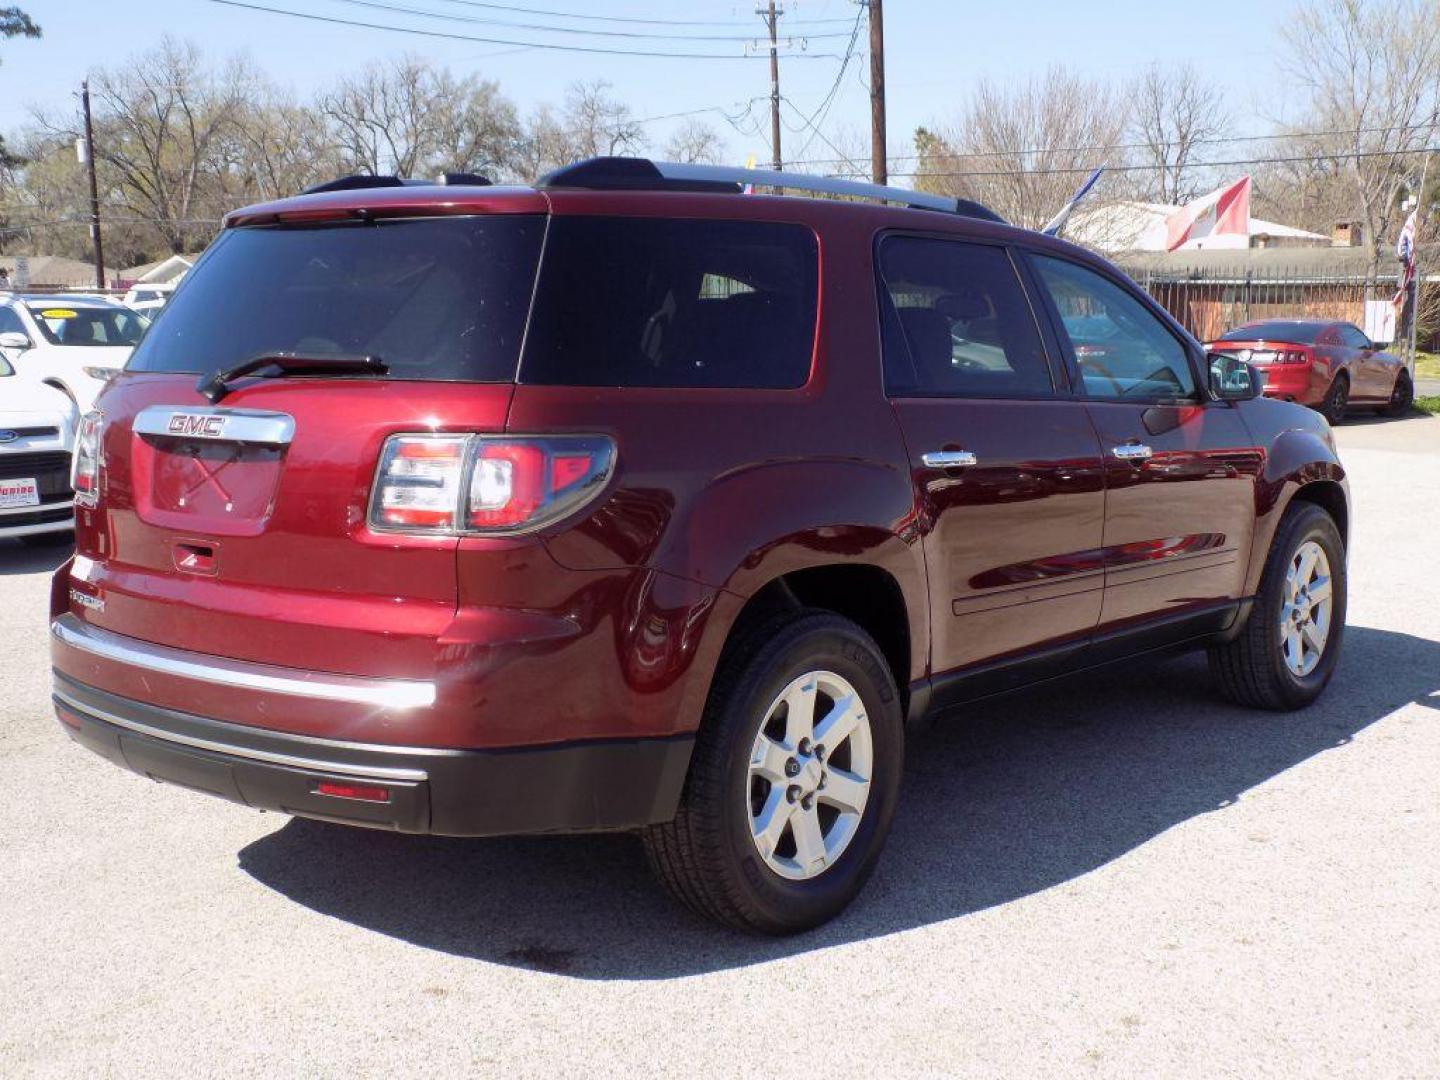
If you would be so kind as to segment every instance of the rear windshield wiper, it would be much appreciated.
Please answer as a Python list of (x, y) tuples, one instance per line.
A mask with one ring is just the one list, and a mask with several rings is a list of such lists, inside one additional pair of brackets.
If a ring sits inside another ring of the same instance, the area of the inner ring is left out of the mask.
[(303, 354), (292, 352), (260, 353), (245, 361), (200, 378), (196, 390), (212, 403), (216, 403), (230, 392), (230, 382), (243, 376), (263, 369), (276, 368), (280, 374), (367, 374), (380, 375), (388, 372), (388, 366), (378, 356), (366, 355)]

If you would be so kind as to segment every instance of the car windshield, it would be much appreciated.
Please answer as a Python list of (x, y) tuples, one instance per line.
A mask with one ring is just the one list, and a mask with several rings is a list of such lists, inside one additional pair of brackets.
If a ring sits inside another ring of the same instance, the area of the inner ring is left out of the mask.
[(29, 305), (29, 311), (50, 344), (70, 347), (75, 346), (122, 347), (133, 346), (139, 341), (148, 323), (144, 317), (133, 311), (122, 307), (89, 307), (66, 304), (62, 299), (51, 303)]
[(1274, 341), (1298, 344), (1314, 344), (1318, 336), (1326, 327), (1326, 323), (1282, 320), (1246, 324), (1226, 332), (1219, 340), (1226, 341), (1248, 341), (1255, 340)]

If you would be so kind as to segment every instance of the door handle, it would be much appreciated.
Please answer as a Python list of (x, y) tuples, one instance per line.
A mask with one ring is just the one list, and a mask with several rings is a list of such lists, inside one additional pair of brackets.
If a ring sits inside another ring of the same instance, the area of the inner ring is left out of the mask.
[(1147, 460), (1153, 456), (1153, 451), (1150, 446), (1136, 443), (1129, 443), (1113, 447), (1111, 452), (1117, 459), (1137, 462)]
[(978, 459), (973, 452), (962, 450), (953, 451), (933, 451), (922, 454), (921, 459), (925, 466), (933, 468), (956, 468), (972, 466), (976, 465)]

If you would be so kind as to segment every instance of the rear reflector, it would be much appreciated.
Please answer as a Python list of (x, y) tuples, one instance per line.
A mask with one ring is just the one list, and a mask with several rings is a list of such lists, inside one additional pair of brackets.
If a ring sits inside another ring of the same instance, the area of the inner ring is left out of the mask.
[(329, 781), (320, 781), (315, 788), (316, 794), (361, 801), (385, 803), (390, 801), (390, 790), (382, 786)]

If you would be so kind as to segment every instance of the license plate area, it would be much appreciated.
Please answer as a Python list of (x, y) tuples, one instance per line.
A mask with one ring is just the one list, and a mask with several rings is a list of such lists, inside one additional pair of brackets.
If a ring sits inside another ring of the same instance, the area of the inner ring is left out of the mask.
[(284, 447), (217, 441), (206, 441), (146, 435), (137, 437), (135, 460), (137, 510), (146, 522), (163, 527), (233, 535), (251, 535), (262, 531), (273, 509), (284, 453)]
[(0, 509), (9, 509), (38, 506), (41, 501), (38, 480), (32, 476), (23, 478), (0, 479)]

